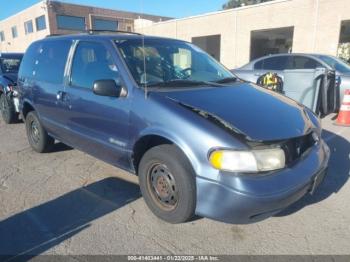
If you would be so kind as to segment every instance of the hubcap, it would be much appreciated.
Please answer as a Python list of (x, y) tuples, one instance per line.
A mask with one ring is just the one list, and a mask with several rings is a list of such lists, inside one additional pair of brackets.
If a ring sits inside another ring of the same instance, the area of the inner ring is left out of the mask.
[(155, 199), (157, 204), (164, 209), (168, 210), (172, 210), (177, 206), (178, 200), (178, 194), (176, 185), (175, 180), (169, 169), (165, 165), (161, 164), (156, 164), (149, 170), (148, 177), (148, 182), (151, 189), (151, 193), (153, 194), (153, 198)]
[(37, 122), (36, 121), (32, 121), (31, 126), (31, 136), (34, 143), (38, 143), (40, 139), (40, 133)]

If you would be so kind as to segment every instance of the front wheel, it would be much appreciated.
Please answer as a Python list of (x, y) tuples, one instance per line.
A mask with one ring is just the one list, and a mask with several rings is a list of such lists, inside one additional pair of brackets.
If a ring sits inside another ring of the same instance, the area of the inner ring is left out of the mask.
[(139, 178), (141, 191), (147, 205), (156, 216), (170, 223), (181, 223), (190, 220), (194, 215), (196, 204), (196, 194), (195, 175), (189, 162), (181, 150), (174, 145), (161, 145), (151, 148), (142, 158), (139, 167)]
[(15, 123), (17, 120), (18, 122), (18, 117), (13, 101), (9, 98), (8, 98), (6, 94), (2, 93), (0, 97), (0, 108), (3, 121), (8, 124)]
[(29, 143), (33, 150), (39, 153), (42, 153), (50, 151), (54, 143), (54, 139), (48, 135), (48, 134), (44, 128), (41, 124), (37, 115), (36, 112), (33, 111), (27, 114), (25, 121), (26, 125), (26, 130)]

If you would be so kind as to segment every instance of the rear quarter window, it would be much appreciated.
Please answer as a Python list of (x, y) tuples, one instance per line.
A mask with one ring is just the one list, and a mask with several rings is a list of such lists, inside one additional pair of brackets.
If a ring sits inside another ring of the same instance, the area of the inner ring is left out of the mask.
[(69, 50), (71, 45), (71, 41), (67, 40), (51, 40), (49, 41), (37, 42), (31, 45), (28, 49), (25, 54), (20, 68), (19, 77), (31, 78), (40, 81), (49, 82), (55, 84), (59, 84), (63, 83), (64, 71), (68, 55)]

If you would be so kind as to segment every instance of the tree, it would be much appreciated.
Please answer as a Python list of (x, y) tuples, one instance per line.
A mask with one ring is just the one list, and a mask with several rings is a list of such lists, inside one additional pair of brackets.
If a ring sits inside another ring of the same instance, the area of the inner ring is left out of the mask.
[(248, 5), (252, 5), (261, 3), (270, 1), (272, 0), (230, 0), (221, 7), (224, 9), (230, 9), (239, 7)]

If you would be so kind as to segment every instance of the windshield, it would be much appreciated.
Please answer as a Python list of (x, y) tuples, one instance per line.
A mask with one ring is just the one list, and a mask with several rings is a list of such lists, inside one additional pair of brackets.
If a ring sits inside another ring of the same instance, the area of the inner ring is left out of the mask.
[(0, 58), (0, 62), (1, 70), (3, 73), (18, 73), (19, 68), (21, 60), (21, 58)]
[(153, 39), (131, 39), (127, 40), (120, 40), (116, 41), (119, 50), (136, 82), (141, 85), (165, 87), (186, 86), (186, 84), (195, 85), (209, 84), (212, 82), (219, 82), (225, 79), (235, 78), (230, 71), (226, 69), (213, 58), (197, 47), (189, 43), (175, 40)]
[(338, 58), (337, 58), (330, 56), (318, 56), (318, 58), (319, 58), (334, 69), (335, 70), (341, 73), (350, 73), (350, 65), (348, 64), (344, 61)]

